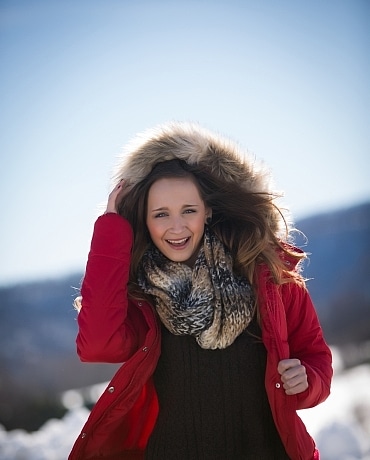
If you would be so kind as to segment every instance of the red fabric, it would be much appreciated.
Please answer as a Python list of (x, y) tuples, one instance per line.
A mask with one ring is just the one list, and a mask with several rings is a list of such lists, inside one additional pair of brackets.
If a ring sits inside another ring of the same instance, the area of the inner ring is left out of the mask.
[[(307, 290), (294, 283), (289, 283), (278, 286), (271, 282), (268, 270), (263, 266), (258, 275), (259, 297), (259, 305), (261, 313), (262, 337), (268, 353), (265, 380), (265, 385), (274, 420), (288, 455), (293, 459), (302, 460), (319, 459), (319, 454), (315, 447), (313, 439), (309, 436), (303, 423), (295, 411), (312, 407), (324, 401), (329, 396), (332, 374), (331, 353), (323, 337), (321, 328), (313, 305)], [(288, 358), (298, 358), (306, 368), (309, 386), (307, 390), (297, 395), (286, 395), (282, 385), (277, 369), (279, 361)]]
[[(128, 300), (126, 288), (132, 241), (131, 226), (117, 214), (107, 214), (97, 219), (82, 288), (82, 309), (78, 316), (79, 332), (77, 339), (77, 349), (81, 360), (93, 362), (124, 362), (93, 409), (69, 456), (69, 460), (118, 459), (142, 459), (147, 441), (154, 426), (158, 412), (158, 401), (151, 377), (155, 369), (160, 353), (160, 330), (157, 318), (152, 307), (147, 303)], [(329, 395), (332, 372), (330, 351), (324, 340), (317, 316), (307, 291), (293, 283), (278, 286), (271, 282), (267, 268), (262, 266), (258, 274), (259, 300), (263, 340), (268, 352), (265, 383), (267, 393), (276, 425), (288, 454), (293, 460), (319, 460), (319, 455), (314, 443), (297, 414), (296, 410), (313, 406), (323, 401)], [(279, 360), (292, 357), (300, 359), (307, 369), (309, 388), (299, 395), (286, 396), (277, 369)]]

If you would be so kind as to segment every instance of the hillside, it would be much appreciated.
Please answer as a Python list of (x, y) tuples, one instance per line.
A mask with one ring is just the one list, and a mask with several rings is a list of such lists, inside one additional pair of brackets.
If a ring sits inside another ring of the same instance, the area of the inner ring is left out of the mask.
[[(42, 281), (0, 288), (0, 423), (8, 429), (22, 427), (32, 430), (36, 429), (49, 417), (62, 415), (64, 410), (57, 402), (57, 395), (68, 388), (76, 388), (107, 380), (111, 377), (117, 365), (97, 365), (80, 363), (75, 353), (76, 313), (73, 309), (72, 302), (82, 277), (80, 273), (63, 279)], [(316, 216), (297, 222), (297, 226), (308, 237), (308, 243), (303, 249), (312, 254), (304, 274), (310, 279), (308, 286), (319, 314), (326, 337), (330, 345), (338, 345), (344, 348), (370, 343), (370, 270), (368, 260), (370, 253), (370, 203), (344, 210)]]
[(328, 342), (333, 345), (341, 345), (370, 339), (370, 267), (369, 263), (370, 249), (370, 203), (344, 210), (315, 216), (298, 222), (297, 226), (306, 236), (308, 240), (307, 246), (302, 249), (311, 254), (304, 272), (305, 276), (310, 279), (308, 286), (322, 323)]

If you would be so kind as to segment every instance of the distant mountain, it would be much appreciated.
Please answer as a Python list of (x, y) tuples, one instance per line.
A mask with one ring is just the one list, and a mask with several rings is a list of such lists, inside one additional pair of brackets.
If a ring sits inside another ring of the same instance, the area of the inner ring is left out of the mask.
[[(80, 273), (63, 279), (26, 283), (0, 289), (0, 423), (8, 429), (20, 427), (32, 430), (36, 429), (49, 417), (62, 415), (64, 410), (55, 396), (68, 389), (82, 387), (107, 380), (113, 375), (118, 365), (81, 364), (75, 352), (75, 339), (77, 331), (76, 316), (72, 303), (82, 277)], [(305, 276), (310, 279), (308, 286), (317, 309), (329, 344), (344, 346), (370, 340), (370, 203), (352, 208), (314, 216), (297, 222), (297, 227), (308, 237), (308, 243), (303, 249), (311, 254), (310, 260), (305, 269)]]
[(83, 275), (79, 274), (64, 279), (17, 285), (0, 289), (0, 423), (8, 429), (12, 429), (20, 427), (31, 430), (37, 429), (49, 418), (63, 415), (64, 409), (58, 401), (57, 396), (64, 390), (107, 380), (113, 375), (117, 365), (101, 364), (82, 364), (76, 354), (75, 339), (77, 331), (76, 316), (72, 303)]
[(305, 234), (308, 240), (307, 246), (302, 248), (311, 255), (304, 271), (305, 276), (311, 279), (307, 284), (319, 314), (328, 342), (334, 345), (341, 345), (370, 339), (370, 203), (360, 205), (344, 210), (314, 216), (297, 223), (297, 227)]

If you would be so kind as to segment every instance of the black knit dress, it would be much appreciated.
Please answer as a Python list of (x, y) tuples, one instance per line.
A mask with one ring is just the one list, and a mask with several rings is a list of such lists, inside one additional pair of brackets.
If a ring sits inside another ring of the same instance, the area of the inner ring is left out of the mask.
[(174, 336), (162, 325), (162, 353), (154, 376), (160, 407), (158, 418), (146, 450), (146, 460), (282, 460), (289, 459), (282, 444), (273, 421), (264, 386), (264, 378), (266, 362), (266, 351), (262, 341), (251, 334), (260, 336), (260, 329), (254, 320), (245, 332), (238, 337), (232, 345), (222, 350), (203, 350), (191, 336)]

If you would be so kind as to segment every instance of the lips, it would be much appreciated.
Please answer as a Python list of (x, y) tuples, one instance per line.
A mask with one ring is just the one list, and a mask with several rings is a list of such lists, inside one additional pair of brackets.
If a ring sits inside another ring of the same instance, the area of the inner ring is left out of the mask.
[(171, 245), (171, 246), (176, 247), (181, 247), (185, 246), (190, 239), (190, 237), (186, 237), (186, 238), (179, 239), (177, 240), (172, 239), (168, 239), (165, 241)]

